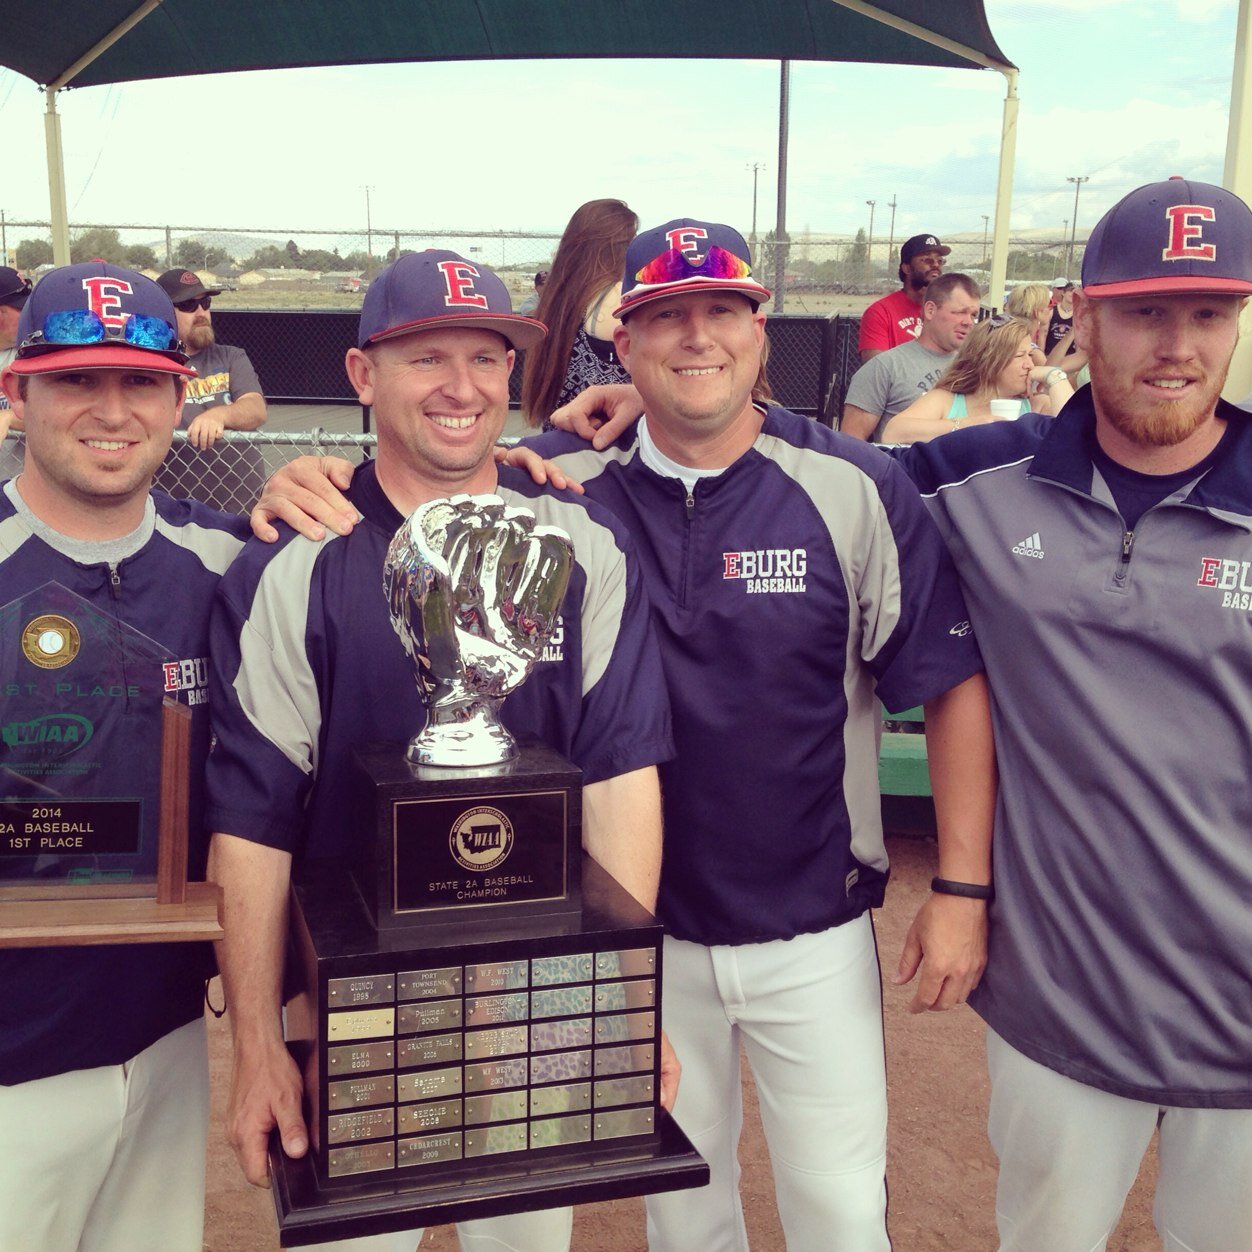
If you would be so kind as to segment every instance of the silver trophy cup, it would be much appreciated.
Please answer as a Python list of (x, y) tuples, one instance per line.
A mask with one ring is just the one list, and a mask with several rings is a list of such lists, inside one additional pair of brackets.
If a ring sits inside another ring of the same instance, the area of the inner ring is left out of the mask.
[(498, 719), (501, 701), (524, 682), (553, 634), (573, 566), (574, 554), (570, 537), (558, 528), (538, 525), (529, 510), (507, 507), (497, 495), (459, 495), (420, 505), (393, 536), (383, 570), (393, 627), (416, 666), (417, 685), (428, 715), (424, 729), (408, 744), (407, 760), (424, 765), (471, 767), (494, 765), (516, 757), (517, 744)]

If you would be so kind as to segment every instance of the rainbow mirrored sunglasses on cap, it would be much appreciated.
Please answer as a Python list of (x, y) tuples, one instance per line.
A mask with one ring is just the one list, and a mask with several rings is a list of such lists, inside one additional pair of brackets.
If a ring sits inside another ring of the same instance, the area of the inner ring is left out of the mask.
[(747, 260), (724, 248), (713, 244), (700, 259), (675, 247), (650, 260), (635, 276), (637, 283), (648, 286), (677, 282), (697, 277), (721, 280), (741, 280), (751, 275), (751, 265)]
[(20, 357), (37, 353), (42, 349), (108, 343), (124, 343), (131, 346), (161, 352), (182, 351), (174, 328), (160, 318), (144, 314), (130, 314), (120, 328), (108, 326), (93, 310), (80, 308), (50, 313), (44, 317), (40, 329), (32, 332), (22, 340), (16, 353)]

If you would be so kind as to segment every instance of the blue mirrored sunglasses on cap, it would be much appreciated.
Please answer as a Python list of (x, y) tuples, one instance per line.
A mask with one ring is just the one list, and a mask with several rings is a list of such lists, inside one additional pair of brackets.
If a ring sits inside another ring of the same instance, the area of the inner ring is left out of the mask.
[(73, 309), (47, 314), (40, 329), (29, 334), (18, 347), (18, 357), (37, 353), (42, 349), (114, 342), (160, 352), (181, 352), (181, 345), (173, 328), (161, 318), (144, 314), (130, 314), (121, 327), (110, 327), (91, 309)]

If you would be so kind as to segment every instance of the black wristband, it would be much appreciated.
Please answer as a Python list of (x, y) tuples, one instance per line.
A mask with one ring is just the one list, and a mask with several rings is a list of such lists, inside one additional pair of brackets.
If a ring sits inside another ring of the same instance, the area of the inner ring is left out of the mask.
[(982, 900), (990, 902), (994, 899), (994, 891), (991, 885), (975, 884), (950, 880), (935, 876), (931, 882), (931, 890), (936, 893)]

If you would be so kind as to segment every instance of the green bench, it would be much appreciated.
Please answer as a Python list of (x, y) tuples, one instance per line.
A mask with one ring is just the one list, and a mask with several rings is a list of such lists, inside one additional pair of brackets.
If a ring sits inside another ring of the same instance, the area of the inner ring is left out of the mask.
[[(917, 707), (902, 712), (890, 713), (884, 710), (883, 718), (886, 724), (881, 740), (879, 766), (880, 790), (883, 796), (931, 796), (931, 789), (927, 763), (926, 741), (923, 733), (916, 728), (924, 722), (923, 708)], [(908, 723), (908, 729), (896, 729), (895, 723)]]

